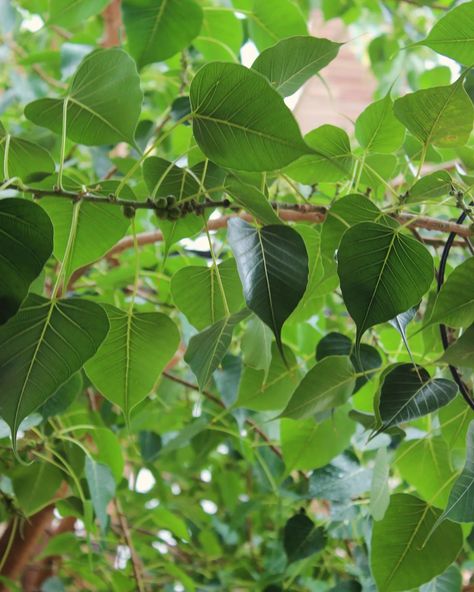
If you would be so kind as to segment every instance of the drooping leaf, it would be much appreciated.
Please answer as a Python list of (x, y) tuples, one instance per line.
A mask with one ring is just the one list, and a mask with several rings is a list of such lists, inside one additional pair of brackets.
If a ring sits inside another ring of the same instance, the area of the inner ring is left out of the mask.
[(433, 278), (433, 260), (426, 248), (413, 238), (405, 235), (397, 228), (393, 229), (376, 223), (368, 222), (358, 224), (350, 228), (343, 236), (338, 251), (338, 272), (344, 301), (357, 326), (358, 341), (368, 328), (391, 319), (419, 303), (422, 297), (429, 287)]
[(374, 153), (392, 153), (398, 150), (403, 143), (405, 136), (405, 130), (393, 112), (393, 102), (388, 93), (384, 98), (369, 105), (358, 117), (355, 124), (355, 134), (359, 143), (366, 151)]
[(378, 408), (382, 424), (382, 429), (418, 418), (432, 412), (449, 403), (457, 395), (458, 388), (456, 384), (450, 380), (439, 378), (431, 378), (427, 371), (421, 367), (416, 368), (411, 364), (396, 364), (385, 371), (379, 397)]
[(230, 313), (238, 312), (243, 307), (243, 300), (242, 289), (234, 258), (228, 258), (218, 265), (218, 270), (213, 267), (189, 266), (181, 268), (173, 277), (171, 283), (171, 291), (174, 301), (179, 309), (198, 330), (202, 330), (223, 318), (226, 313), (217, 273), (220, 277), (226, 298), (227, 305)]
[(474, 369), (474, 325), (471, 325), (461, 336), (456, 342), (450, 345), (442, 357), (441, 360), (452, 365)]
[(51, 301), (35, 296), (29, 296), (15, 317), (0, 328), (0, 416), (10, 425), (13, 447), (16, 448), (17, 431), (22, 420), (46, 401), (90, 358), (94, 355), (107, 334), (109, 327), (107, 317), (102, 307), (90, 301), (78, 299)]
[(312, 148), (314, 153), (301, 156), (285, 168), (285, 173), (298, 182), (310, 185), (321, 182), (335, 182), (349, 177), (353, 160), (349, 138), (346, 131), (333, 125), (325, 124), (309, 132), (304, 138), (307, 145)]
[(272, 331), (257, 317), (252, 315), (252, 318), (248, 321), (241, 343), (241, 347), (244, 364), (254, 369), (268, 371), (272, 358)]
[(271, 328), (275, 335), (280, 351), (282, 350), (281, 330), (285, 321), (296, 307), (305, 292), (308, 279), (308, 257), (303, 240), (297, 232), (289, 227), (281, 225), (270, 225), (259, 229), (236, 217), (228, 222), (228, 239), (236, 260), (247, 306), (263, 321)]
[(179, 333), (173, 322), (165, 314), (150, 312), (138, 313), (121, 310), (111, 305), (104, 305), (110, 325), (110, 331), (95, 355), (85, 366), (87, 375), (95, 386), (104, 396), (122, 409), (127, 419), (132, 409), (150, 393), (161, 372), (178, 348), (179, 342)]
[(241, 311), (223, 318), (204, 330), (192, 337), (189, 342), (184, 359), (188, 363), (196, 378), (201, 391), (205, 388), (210, 379), (212, 374), (222, 360), (230, 345), (234, 328), (239, 323), (248, 316), (248, 310), (244, 309)]
[(53, 228), (49, 218), (40, 207), (33, 203), (24, 199), (12, 198), (0, 200), (0, 251), (2, 255), (0, 259), (0, 326), (16, 313), (26, 295), (33, 280), (39, 275), (52, 252), (53, 242)]
[(77, 0), (50, 0), (49, 5), (49, 18), (47, 22), (48, 26), (55, 25), (65, 27), (75, 27), (79, 26), (89, 17), (95, 15), (100, 14), (108, 4), (108, 0), (82, 0), (78, 2)]
[[(67, 102), (67, 136), (75, 142), (87, 145), (104, 145), (125, 141), (133, 145), (135, 130), (141, 110), (142, 94), (139, 77), (134, 62), (126, 52), (119, 48), (97, 49), (85, 57), (79, 66), (65, 97), (60, 99), (45, 98), (34, 101), (25, 107), (25, 116), (39, 126), (46, 127), (56, 133), (61, 133), (63, 117), (63, 103)], [(126, 88), (126, 93), (121, 92)]]
[(309, 79), (330, 63), (337, 55), (342, 44), (331, 41), (327, 39), (308, 36), (296, 36), (283, 39), (271, 47), (261, 52), (251, 67), (265, 76), (281, 95), (285, 97), (294, 93)]
[(232, 198), (236, 202), (263, 224), (281, 224), (282, 222), (263, 193), (253, 186), (245, 184), (235, 180), (226, 183), (226, 191)]
[(466, 289), (466, 287), (472, 284), (474, 273), (474, 257), (470, 257), (454, 269), (442, 287), (439, 293), (427, 325), (435, 323), (445, 323), (452, 327), (466, 327), (470, 325), (474, 322), (474, 293), (472, 289)]
[(289, 563), (307, 558), (320, 551), (325, 547), (327, 536), (325, 530), (322, 526), (318, 526), (304, 513), (300, 513), (291, 517), (285, 524), (283, 536), (283, 544)]
[[(55, 164), (49, 152), (39, 145), (24, 139), (9, 135), (0, 122), (0, 162), (3, 163), (3, 172), (5, 180), (9, 178), (18, 177), (25, 183), (35, 180), (40, 179), (53, 173), (55, 169)], [(7, 149), (8, 144), (8, 158), (4, 157)]]
[(415, 137), (425, 145), (432, 144), (436, 146), (447, 148), (451, 147), (462, 146), (468, 141), (473, 126), (474, 116), (474, 107), (463, 86), (463, 76), (452, 85), (420, 90), (397, 99), (394, 104), (394, 112), (396, 116)]
[(296, 389), (281, 416), (296, 419), (303, 419), (334, 408), (343, 404), (349, 399), (353, 392), (355, 383), (355, 373), (354, 368), (348, 356), (337, 356), (327, 356), (311, 368)]
[(474, 41), (472, 33), (474, 26), (474, 2), (470, 1), (462, 4), (449, 11), (445, 16), (437, 21), (427, 37), (419, 43), (429, 47), (439, 53), (455, 60), (466, 66), (472, 65), (474, 52)]
[(203, 13), (198, 3), (193, 0), (147, 0), (143, 1), (127, 0), (123, 5), (123, 17), (127, 35), (129, 50), (139, 68), (151, 63), (166, 60), (189, 45), (192, 40), (198, 35), (202, 25)]
[(85, 475), (91, 498), (93, 507), (102, 532), (104, 533), (107, 527), (108, 522), (107, 507), (114, 497), (116, 488), (114, 478), (110, 469), (107, 465), (96, 462), (87, 455), (85, 463)]
[(394, 319), (390, 319), (389, 322), (399, 333), (408, 352), (413, 364), (413, 357), (409, 345), (406, 332), (406, 329), (409, 323), (413, 320), (416, 315), (419, 306), (414, 306), (404, 312), (397, 315)]
[(197, 143), (207, 157), (217, 164), (225, 167), (248, 171), (269, 171), (281, 168), (297, 158), (313, 151), (304, 142), (297, 124), (291, 112), (279, 94), (262, 75), (241, 65), (217, 62), (208, 64), (201, 68), (192, 81), (190, 92), (190, 97), (193, 113), (193, 132)]
[(261, 51), (277, 42), (281, 39), (294, 36), (302, 36), (307, 35), (308, 31), (306, 22), (299, 6), (290, 0), (281, 0), (277, 3), (270, 4), (265, 0), (254, 0), (252, 6), (252, 11), (249, 16), (249, 28), (252, 39), (259, 50)]
[(450, 522), (443, 522), (426, 542), (426, 538), (441, 512), (414, 496), (405, 494), (391, 495), (390, 504), (383, 520), (374, 523), (372, 534), (371, 551), (371, 570), (379, 590), (386, 592), (394, 592), (412, 589), (427, 582), (445, 570), (456, 558), (462, 547), (462, 532), (459, 526)]
[(389, 505), (390, 499), (390, 491), (388, 483), (390, 469), (388, 457), (386, 448), (381, 448), (377, 451), (371, 484), (370, 505), (370, 513), (375, 521), (382, 520)]

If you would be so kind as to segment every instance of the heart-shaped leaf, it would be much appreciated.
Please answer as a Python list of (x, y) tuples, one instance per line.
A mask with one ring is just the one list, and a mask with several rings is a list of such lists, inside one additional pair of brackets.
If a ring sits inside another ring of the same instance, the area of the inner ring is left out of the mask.
[(142, 97), (139, 77), (134, 62), (126, 52), (118, 48), (95, 50), (84, 58), (76, 72), (66, 96), (62, 99), (43, 98), (28, 104), (25, 109), (25, 116), (39, 126), (45, 127), (56, 133), (61, 133), (63, 117), (63, 105), (66, 104), (66, 132), (68, 137), (75, 142), (86, 145), (99, 145), (112, 144), (124, 141), (134, 145), (134, 135), (141, 109)]
[(16, 313), (27, 293), (30, 285), (40, 273), (52, 252), (53, 240), (53, 228), (50, 220), (46, 213), (37, 205), (25, 199), (10, 198), (0, 200), (0, 265), (0, 324), (4, 323)]
[(88, 362), (85, 367), (87, 375), (96, 387), (104, 396), (122, 409), (128, 420), (131, 410), (149, 394), (160, 374), (179, 346), (179, 333), (174, 323), (164, 314), (151, 312), (137, 313), (124, 311), (109, 305), (104, 305), (110, 325), (110, 330), (93, 359)]
[(308, 258), (304, 242), (300, 235), (292, 228), (282, 225), (273, 225), (257, 228), (236, 217), (228, 222), (228, 239), (236, 260), (246, 302), (248, 307), (271, 328), (275, 335), (280, 350), (282, 353), (281, 332), (284, 323), (299, 303), (305, 291), (308, 279)]
[(17, 431), (22, 420), (34, 411), (55, 393), (59, 387), (81, 368), (86, 361), (94, 355), (107, 334), (109, 327), (107, 317), (102, 307), (87, 300), (73, 299), (50, 301), (37, 296), (29, 296), (15, 317), (0, 328), (0, 415), (10, 426), (13, 446), (16, 451)]
[(193, 113), (193, 132), (197, 143), (204, 153), (214, 162), (225, 167), (249, 171), (269, 171), (281, 168), (304, 154), (313, 152), (304, 142), (295, 119), (279, 94), (261, 74), (237, 64), (215, 62), (206, 65), (199, 70), (191, 83), (190, 96)]
[(391, 153), (397, 151), (402, 144), (405, 137), (405, 130), (393, 112), (393, 102), (388, 94), (384, 98), (369, 105), (359, 116), (356, 121), (355, 128), (355, 134), (359, 143), (367, 152), (386, 153)]

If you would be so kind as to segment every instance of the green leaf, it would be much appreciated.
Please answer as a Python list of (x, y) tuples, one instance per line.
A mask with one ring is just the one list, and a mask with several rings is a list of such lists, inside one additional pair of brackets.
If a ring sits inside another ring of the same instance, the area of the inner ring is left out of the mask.
[(66, 128), (67, 136), (75, 142), (86, 145), (97, 145), (114, 144), (123, 140), (134, 146), (134, 135), (141, 109), (142, 97), (139, 78), (135, 64), (126, 52), (118, 48), (95, 50), (84, 58), (77, 70), (66, 96), (62, 99), (43, 98), (28, 104), (25, 109), (25, 116), (34, 123), (60, 134), (62, 129), (63, 111), (63, 103), (67, 103), (67, 123)]
[(173, 322), (164, 314), (151, 312), (137, 313), (123, 311), (110, 305), (104, 305), (110, 325), (109, 333), (92, 360), (85, 365), (87, 375), (98, 390), (124, 412), (126, 418), (129, 418), (131, 410), (149, 394), (162, 371), (179, 346), (179, 333)]
[(281, 419), (280, 424), (282, 453), (288, 474), (294, 470), (312, 470), (326, 465), (345, 450), (349, 446), (351, 438), (356, 429), (356, 423), (348, 417), (349, 405), (335, 409), (327, 419), (318, 423), (312, 418), (295, 422), (289, 419)]
[(474, 52), (474, 37), (472, 33), (474, 29), (474, 2), (470, 1), (462, 4), (449, 11), (445, 16), (437, 21), (427, 37), (418, 44), (427, 46), (439, 53), (455, 60), (467, 66), (472, 65)]
[(280, 0), (276, 3), (269, 4), (267, 0), (253, 0), (252, 12), (249, 16), (249, 27), (250, 35), (256, 46), (261, 51), (270, 46), (281, 39), (294, 36), (303, 36), (308, 34), (306, 21), (298, 5), (290, 0)]
[(197, 201), (200, 190), (200, 186), (199, 179), (186, 169), (177, 166), (169, 161), (159, 157), (152, 156), (146, 159), (143, 164), (143, 177), (150, 193), (156, 197), (173, 195), (179, 201), (188, 196), (195, 196)]
[(422, 498), (438, 507), (445, 507), (448, 499), (450, 486), (454, 474), (449, 447), (444, 439), (439, 437), (425, 438), (413, 441), (403, 442), (398, 449), (394, 462), (402, 478), (415, 488), (418, 493)]
[(275, 335), (280, 351), (282, 351), (281, 330), (285, 321), (297, 306), (305, 291), (308, 279), (308, 258), (303, 239), (296, 231), (289, 227), (281, 225), (270, 225), (259, 229), (240, 219), (234, 218), (228, 222), (228, 240), (235, 257), (247, 306), (264, 322), (270, 327)]
[(24, 199), (12, 198), (0, 200), (0, 326), (16, 313), (27, 293), (31, 283), (39, 275), (52, 252), (53, 240), (53, 229), (50, 219), (38, 205)]
[(396, 100), (394, 104), (394, 111), (396, 116), (414, 136), (426, 146), (430, 144), (446, 148), (462, 146), (468, 141), (473, 126), (474, 114), (474, 107), (463, 86), (463, 76), (454, 83), (455, 84), (422, 90), (404, 96)]
[(107, 507), (114, 497), (116, 488), (114, 478), (110, 469), (107, 465), (96, 462), (87, 455), (85, 463), (85, 474), (93, 507), (101, 529), (103, 534), (106, 530), (108, 522)]
[(308, 80), (331, 62), (337, 55), (342, 44), (331, 41), (327, 39), (307, 36), (297, 36), (284, 39), (260, 53), (254, 62), (252, 68), (266, 77), (279, 93), (284, 97), (291, 95), (295, 92)]
[(92, 432), (91, 436), (96, 446), (97, 450), (93, 457), (98, 462), (107, 465), (110, 469), (114, 477), (116, 483), (118, 484), (122, 481), (125, 461), (122, 450), (122, 442), (114, 432), (107, 428), (97, 428)]
[(358, 117), (355, 124), (355, 135), (360, 145), (368, 152), (389, 153), (395, 152), (402, 146), (405, 136), (405, 130), (393, 113), (393, 102), (388, 94), (384, 98), (369, 105)]
[(390, 473), (390, 467), (386, 448), (380, 448), (377, 452), (372, 478), (370, 500), (370, 512), (374, 520), (378, 521), (382, 520), (389, 505), (390, 499), (390, 491), (388, 482)]
[(194, 39), (193, 45), (204, 57), (206, 61), (230, 61), (237, 62), (240, 48), (244, 40), (244, 35), (242, 25), (242, 21), (224, 7), (220, 10), (217, 6), (213, 6), (211, 10), (204, 10), (204, 18), (201, 30), (198, 37)]
[(123, 18), (127, 36), (130, 53), (135, 60), (139, 68), (151, 63), (166, 60), (189, 45), (192, 40), (199, 34), (204, 16), (201, 7), (193, 0), (128, 0), (123, 3)]
[(466, 460), (462, 472), (454, 483), (450, 493), (448, 502), (445, 510), (440, 519), (447, 519), (458, 522), (474, 522), (474, 423), (472, 420), (468, 429), (466, 440)]
[(420, 592), (450, 592), (462, 590), (462, 575), (458, 566), (456, 565), (451, 565), (445, 572), (426, 584), (420, 587)]
[(257, 317), (252, 315), (252, 317), (247, 324), (241, 343), (241, 347), (244, 364), (256, 370), (261, 370), (268, 371), (272, 358), (272, 334), (270, 329)]
[(283, 534), (283, 544), (289, 563), (307, 558), (320, 551), (326, 546), (327, 538), (326, 532), (324, 528), (315, 524), (304, 512), (293, 516), (286, 522)]
[(188, 363), (197, 379), (200, 389), (203, 390), (206, 386), (210, 379), (212, 374), (216, 369), (222, 360), (230, 345), (234, 328), (244, 319), (248, 316), (248, 310), (245, 309), (241, 311), (218, 321), (203, 331), (193, 336), (189, 342), (184, 359)]
[(226, 183), (226, 191), (232, 198), (236, 202), (263, 224), (282, 224), (282, 222), (263, 193), (253, 186), (242, 183), (236, 180), (232, 180)]
[(332, 501), (338, 504), (346, 504), (352, 499), (360, 496), (364, 493), (369, 490), (370, 482), (371, 470), (356, 462), (348, 455), (340, 455), (329, 464), (312, 472), (308, 481), (308, 489), (307, 496), (309, 500), (315, 498)]
[(197, 143), (206, 156), (219, 165), (239, 170), (254, 171), (269, 171), (281, 168), (299, 157), (312, 151), (304, 142), (295, 119), (279, 94), (261, 74), (237, 64), (215, 62), (203, 66), (193, 79), (190, 90), (190, 97), (193, 113), (193, 132)]
[(218, 272), (223, 286), (229, 312), (234, 313), (239, 311), (243, 305), (242, 289), (234, 258), (229, 258), (220, 263), (217, 271), (215, 267), (189, 266), (181, 268), (173, 277), (171, 283), (171, 292), (176, 306), (199, 331), (227, 316), (217, 275)]
[(161, 529), (168, 529), (176, 536), (185, 541), (189, 541), (189, 534), (185, 523), (179, 516), (163, 507), (153, 508), (152, 517), (153, 522)]
[(412, 354), (409, 345), (406, 332), (406, 329), (409, 323), (413, 320), (416, 315), (419, 306), (415, 306), (408, 309), (408, 310), (397, 315), (394, 319), (390, 319), (389, 322), (399, 333), (401, 337), (406, 349), (410, 356), (412, 363), (414, 363)]
[(357, 224), (349, 229), (342, 238), (338, 252), (338, 270), (343, 298), (349, 312), (357, 325), (357, 343), (368, 328), (391, 319), (419, 303), (425, 292), (429, 289), (433, 276), (433, 260), (427, 249), (416, 240), (403, 234), (400, 229), (393, 229), (376, 223), (369, 222)]
[(28, 517), (38, 512), (50, 503), (55, 497), (64, 478), (64, 473), (55, 466), (46, 462), (37, 462), (26, 466), (17, 466), (12, 475), (13, 488), (19, 507), (24, 515)]
[(83, 389), (83, 380), (81, 372), (77, 372), (65, 383), (37, 410), (42, 415), (44, 419), (61, 414), (68, 408)]
[(411, 188), (407, 193), (407, 196), (405, 200), (406, 203), (421, 203), (430, 200), (430, 199), (449, 195), (449, 194), (452, 189), (452, 180), (450, 174), (446, 171), (437, 171), (419, 179)]
[(450, 364), (468, 368), (474, 369), (474, 325), (471, 325), (461, 336), (456, 342), (450, 345), (440, 360)]
[(472, 284), (472, 280), (474, 276), (474, 257), (470, 257), (452, 271), (448, 278), (442, 287), (437, 297), (432, 314), (426, 326), (436, 323), (445, 323), (449, 326), (454, 327), (466, 327), (470, 325), (474, 322), (474, 291), (466, 288)]
[(299, 383), (299, 365), (292, 351), (284, 345), (285, 357), (288, 363), (287, 368), (275, 343), (271, 346), (271, 362), (268, 369), (258, 370), (248, 366), (245, 367), (240, 381), (238, 398), (236, 406), (259, 411), (266, 410), (280, 410), (285, 407), (291, 395)]
[[(53, 173), (55, 169), (55, 164), (49, 152), (40, 146), (22, 138), (18, 138), (7, 133), (1, 122), (0, 124), (0, 162), (3, 163), (3, 172), (5, 180), (9, 178), (18, 177), (25, 183), (40, 179)], [(5, 152), (8, 143), (8, 158), (5, 157)]]
[(281, 416), (296, 419), (303, 419), (344, 404), (351, 397), (355, 384), (355, 371), (349, 357), (336, 355), (326, 357), (311, 368), (296, 389)]
[(335, 182), (349, 177), (353, 161), (349, 138), (346, 132), (342, 128), (327, 124), (319, 127), (306, 134), (304, 139), (308, 146), (313, 149), (314, 154), (301, 156), (298, 160), (289, 165), (285, 170), (286, 174), (298, 182), (310, 185), (322, 182)]
[(79, 27), (83, 25), (85, 20), (92, 16), (100, 14), (108, 4), (109, 0), (50, 0), (49, 5), (49, 18), (46, 25), (50, 26), (53, 25), (65, 27)]
[(0, 329), (0, 415), (10, 426), (13, 446), (16, 450), (17, 431), (22, 420), (34, 411), (50, 397), (90, 358), (94, 355), (108, 332), (109, 324), (105, 312), (98, 304), (85, 300), (75, 299), (48, 301), (37, 296), (30, 296), (24, 303), (17, 315)]
[(411, 364), (394, 364), (386, 370), (380, 390), (379, 405), (379, 411), (382, 424), (381, 431), (389, 427), (421, 417), (430, 413), (449, 403), (457, 395), (458, 388), (456, 384), (450, 380), (439, 378), (431, 378), (427, 371), (421, 367), (416, 368)]
[(379, 590), (390, 592), (409, 590), (423, 584), (444, 571), (456, 558), (462, 547), (463, 536), (460, 526), (449, 522), (444, 523), (434, 531), (433, 535), (426, 541), (427, 536), (441, 512), (412, 495), (402, 494), (395, 494), (391, 498), (389, 507), (383, 519), (373, 525), (371, 546), (371, 570)]

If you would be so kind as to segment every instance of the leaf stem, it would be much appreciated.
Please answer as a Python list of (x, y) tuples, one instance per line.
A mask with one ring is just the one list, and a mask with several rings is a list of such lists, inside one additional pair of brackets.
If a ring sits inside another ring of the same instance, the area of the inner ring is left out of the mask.
[(62, 185), (64, 165), (66, 145), (67, 118), (67, 111), (69, 98), (68, 96), (63, 100), (62, 119), (61, 137), (60, 158), (57, 182), (59, 189), (63, 190), (63, 185)]
[(3, 164), (4, 175), (4, 179), (9, 180), (10, 177), (9, 172), (8, 162), (9, 156), (10, 143), (11, 135), (8, 133), (5, 137), (4, 161)]
[(50, 299), (54, 301), (60, 292), (61, 283), (64, 275), (64, 279), (63, 286), (67, 286), (68, 275), (67, 271), (70, 262), (70, 258), (74, 244), (77, 232), (77, 228), (79, 216), (79, 212), (81, 204), (81, 200), (76, 200), (73, 205), (71, 225), (65, 251), (63, 257), (63, 258), (52, 294)]

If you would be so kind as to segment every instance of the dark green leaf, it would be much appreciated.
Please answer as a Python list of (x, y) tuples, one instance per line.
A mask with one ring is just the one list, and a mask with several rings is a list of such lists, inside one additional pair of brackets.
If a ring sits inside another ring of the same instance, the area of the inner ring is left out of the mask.
[(326, 544), (326, 533), (323, 527), (317, 525), (304, 513), (293, 515), (286, 523), (284, 528), (283, 541), (285, 552), (288, 558), (289, 563), (307, 558), (323, 549)]
[(36, 462), (27, 466), (18, 466), (15, 470), (12, 476), (13, 489), (19, 506), (26, 517), (32, 516), (53, 501), (64, 478), (63, 472), (55, 466), (46, 462)]
[(83, 381), (81, 372), (77, 372), (52, 395), (37, 411), (47, 420), (49, 417), (61, 414), (67, 409), (82, 390), (83, 386)]
[(281, 224), (282, 222), (263, 193), (253, 186), (245, 184), (235, 180), (226, 183), (226, 191), (232, 198), (236, 202), (263, 224)]

